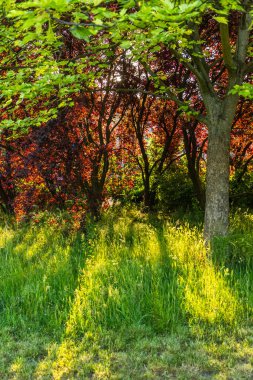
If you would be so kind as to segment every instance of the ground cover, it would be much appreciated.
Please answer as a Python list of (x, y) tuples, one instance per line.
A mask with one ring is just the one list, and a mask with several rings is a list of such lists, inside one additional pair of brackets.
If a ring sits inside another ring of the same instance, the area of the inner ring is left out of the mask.
[(0, 378), (5, 379), (223, 379), (251, 379), (253, 375), (253, 331), (252, 326), (253, 288), (253, 214), (237, 210), (232, 216), (230, 237), (215, 241), (212, 254), (205, 246), (201, 237), (201, 225), (193, 214), (185, 216), (175, 214), (169, 217), (156, 214), (143, 214), (137, 209), (126, 209), (107, 212), (99, 223), (88, 225), (85, 233), (71, 230), (63, 215), (49, 215), (32, 224), (20, 225), (2, 223), (0, 242), (1, 345), (0, 350)]

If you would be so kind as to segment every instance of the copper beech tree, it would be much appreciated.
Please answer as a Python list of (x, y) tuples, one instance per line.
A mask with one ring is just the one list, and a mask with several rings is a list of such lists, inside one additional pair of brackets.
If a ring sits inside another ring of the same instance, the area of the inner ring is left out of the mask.
[[(251, 0), (215, 1), (210, 0), (182, 1), (153, 0), (141, 3), (123, 0), (104, 2), (100, 0), (87, 2), (62, 0), (41, 2), (37, 1), (30, 2), (9, 0), (4, 2), (3, 22), (1, 28), (2, 32), (10, 51), (9, 59), (3, 59), (4, 75), (2, 79), (4, 106), (10, 110), (14, 108), (13, 99), (20, 103), (26, 101), (30, 108), (34, 106), (38, 97), (47, 94), (53, 100), (56, 87), (58, 103), (51, 107), (47, 101), (47, 112), (43, 108), (37, 116), (27, 117), (21, 121), (8, 119), (3, 126), (12, 129), (16, 121), (21, 126), (42, 123), (57, 115), (58, 106), (71, 103), (71, 94), (79, 92), (85, 87), (92, 91), (97, 91), (98, 82), (98, 71), (95, 76), (92, 70), (85, 71), (85, 67), (106, 67), (114, 55), (123, 52), (145, 68), (154, 87), (150, 89), (127, 87), (122, 80), (122, 86), (108, 85), (104, 81), (105, 90), (133, 94), (150, 94), (173, 101), (181, 111), (207, 127), (208, 138), (204, 235), (207, 242), (217, 235), (227, 235), (229, 223), (229, 184), (230, 138), (240, 95), (253, 99), (251, 79), (253, 65), (251, 40), (253, 4)], [(76, 38), (85, 42), (85, 53), (71, 61), (62, 59), (60, 54), (63, 34), (68, 29)], [(187, 79), (178, 87), (168, 69), (164, 70), (165, 64), (157, 71), (157, 57), (165, 47), (176, 68), (182, 65), (189, 74)], [(204, 106), (195, 108), (195, 99), (197, 94)], [(193, 97), (184, 94), (191, 93), (192, 81), (197, 85)], [(16, 43), (17, 49), (11, 52), (10, 37)], [(119, 76), (119, 84), (124, 76), (124, 70)], [(13, 70), (18, 71), (20, 75), (14, 75)], [(26, 50), (28, 59), (23, 58)]]

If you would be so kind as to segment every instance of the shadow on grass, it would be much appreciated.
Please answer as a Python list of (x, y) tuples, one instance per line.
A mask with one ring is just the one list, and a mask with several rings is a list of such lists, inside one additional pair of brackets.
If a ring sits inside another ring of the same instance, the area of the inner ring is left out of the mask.
[[(249, 305), (249, 298), (245, 286), (245, 276), (250, 280), (250, 273), (244, 272), (244, 277), (235, 278), (235, 273), (227, 267), (222, 265), (217, 265), (214, 255), (211, 257), (204, 244), (199, 227), (190, 227), (189, 223), (175, 223), (168, 221), (164, 222), (151, 215), (148, 222), (156, 229), (161, 248), (161, 252), (166, 252), (172, 259), (172, 265), (177, 273), (178, 295), (181, 307), (181, 318), (187, 325), (191, 327), (191, 331), (200, 334), (210, 333), (219, 334), (223, 331), (228, 331), (237, 327), (243, 318), (248, 319), (247, 307), (242, 301), (242, 295), (239, 291), (238, 284), (244, 292), (244, 298)], [(253, 271), (251, 268), (251, 276)]]
[[(51, 287), (55, 278), (63, 277), (63, 282), (60, 286), (61, 291), (55, 293), (53, 297), (44, 299), (41, 303), (48, 315), (53, 312), (57, 317), (52, 317), (51, 323), (40, 325), (51, 334), (53, 324), (61, 326), (59, 333), (61, 337), (59, 344), (51, 345), (47, 354), (37, 358), (31, 373), (33, 379), (106, 379), (115, 378), (124, 379), (143, 378), (162, 379), (171, 376), (188, 379), (197, 378), (210, 378), (220, 371), (225, 376), (230, 372), (221, 367), (227, 365), (222, 358), (225, 352), (229, 361), (232, 356), (224, 349), (222, 344), (216, 349), (209, 340), (211, 330), (233, 330), (238, 324), (238, 316), (241, 312), (240, 293), (231, 285), (230, 278), (232, 273), (221, 269), (208, 256), (198, 230), (179, 223), (164, 222), (154, 216), (145, 216), (129, 213), (118, 217), (108, 216), (96, 228), (98, 235), (92, 247), (82, 274), (78, 269), (83, 266), (84, 258), (75, 261), (76, 250), (84, 251), (83, 240), (78, 241), (76, 236), (71, 243), (54, 243), (53, 248), (40, 265), (38, 261), (46, 246), (42, 241), (40, 248), (33, 246), (32, 252), (36, 251), (36, 255), (33, 282), (39, 281), (46, 263), (49, 262), (48, 276)], [(59, 323), (59, 316), (62, 312), (57, 305), (61, 305), (61, 297), (72, 298), (75, 290), (75, 297), (65, 308), (64, 320)], [(17, 366), (16, 371), (25, 371), (26, 365), (16, 355), (8, 371), (13, 370), (13, 364)], [(28, 303), (23, 304), (21, 310), (24, 314)], [(246, 356), (249, 347), (242, 343)], [(206, 337), (207, 341), (198, 342), (199, 337)], [(22, 295), (28, 282), (23, 282)], [(94, 240), (94, 230), (89, 238)], [(245, 373), (252, 374), (249, 367)], [(15, 305), (14, 310), (16, 316), (18, 309)], [(167, 334), (164, 337), (156, 333)], [(50, 306), (49, 301), (56, 303)], [(26, 316), (32, 315), (30, 310)], [(48, 239), (54, 238), (49, 234)], [(239, 351), (238, 345), (235, 352)]]
[(1, 266), (0, 289), (0, 325), (10, 327), (17, 331), (23, 329), (31, 331), (43, 330), (52, 332), (56, 335), (61, 332), (69, 313), (70, 301), (73, 297), (74, 291), (76, 287), (80, 270), (84, 264), (85, 258), (83, 239), (81, 235), (72, 236), (67, 238), (59, 231), (47, 226), (42, 227), (27, 227), (18, 229), (11, 232), (7, 230), (2, 230), (1, 239), (0, 268)]
[[(189, 379), (196, 378), (201, 379), (214, 378), (214, 376), (241, 378), (252, 375), (253, 371), (249, 358), (250, 344), (244, 335), (240, 344), (235, 334), (238, 314), (240, 309), (237, 292), (230, 285), (228, 279), (229, 275), (216, 267), (208, 255), (197, 229), (193, 230), (185, 225), (165, 223), (153, 215), (140, 217), (129, 214), (122, 218), (104, 221), (100, 233), (93, 257), (85, 269), (76, 296), (67, 326), (67, 330), (53, 357), (49, 356), (37, 366), (37, 374), (43, 374), (43, 364), (54, 378), (135, 379), (162, 379), (168, 377)], [(236, 367), (231, 369), (231, 362)]]

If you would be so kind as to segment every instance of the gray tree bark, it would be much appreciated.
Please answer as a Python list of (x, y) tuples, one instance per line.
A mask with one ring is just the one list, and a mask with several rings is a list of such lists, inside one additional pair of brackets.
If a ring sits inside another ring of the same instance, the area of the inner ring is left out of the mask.
[(215, 235), (223, 236), (227, 234), (229, 225), (229, 159), (230, 137), (230, 124), (217, 120), (217, 125), (213, 125), (209, 127), (208, 148), (207, 162), (206, 185), (206, 204), (205, 211), (204, 234), (205, 241), (210, 241)]
[(205, 221), (204, 224), (204, 237), (206, 241), (211, 241), (214, 236), (224, 236), (228, 233), (229, 223), (229, 185), (230, 163), (230, 139), (232, 122), (235, 116), (238, 99), (238, 95), (227, 95), (223, 101), (217, 100), (209, 100), (208, 146), (207, 155), (206, 191)]

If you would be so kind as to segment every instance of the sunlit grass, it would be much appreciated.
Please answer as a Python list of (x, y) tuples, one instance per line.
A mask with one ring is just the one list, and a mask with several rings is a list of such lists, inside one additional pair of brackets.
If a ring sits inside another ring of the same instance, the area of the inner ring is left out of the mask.
[[(133, 213), (125, 214), (118, 218), (111, 214), (98, 226), (98, 237), (94, 249), (94, 254), (87, 263), (81, 276), (79, 288), (76, 292), (75, 299), (67, 326), (67, 332), (71, 334), (79, 334), (91, 330), (115, 329), (146, 325), (150, 327), (155, 331), (174, 331), (181, 325), (187, 324), (209, 329), (212, 325), (217, 329), (235, 327), (246, 314), (248, 298), (246, 293), (243, 303), (238, 286), (238, 278), (229, 267), (218, 268), (214, 263), (210, 252), (205, 246), (199, 230), (195, 228), (190, 228), (187, 224), (175, 226), (172, 221), (162, 222), (157, 219)], [(247, 280), (241, 277), (242, 282)]]
[(237, 379), (253, 377), (252, 360), (252, 330), (253, 286), (252, 245), (253, 219), (250, 213), (237, 212), (233, 217), (230, 237), (216, 240), (212, 254), (205, 246), (201, 236), (201, 224), (196, 227), (184, 217), (183, 222), (178, 219), (144, 214), (137, 210), (125, 209), (107, 212), (99, 223), (88, 225), (85, 234), (68, 230), (59, 223), (51, 226), (45, 221), (38, 224), (15, 227), (1, 226), (0, 237), (0, 318), (2, 348), (0, 350), (0, 377), (4, 379), (89, 379), (160, 379), (172, 377), (182, 379), (209, 378), (220, 379), (233, 378)]
[(66, 237), (62, 233), (46, 225), (10, 230), (4, 228), (0, 231), (1, 237), (1, 246), (0, 265), (1, 269), (0, 282), (1, 305), (0, 316), (0, 326), (8, 326), (19, 329), (23, 327), (31, 329), (46, 328), (57, 333), (64, 324), (68, 316), (68, 312), (73, 291), (77, 285), (78, 272), (84, 260), (84, 254), (80, 237)]

